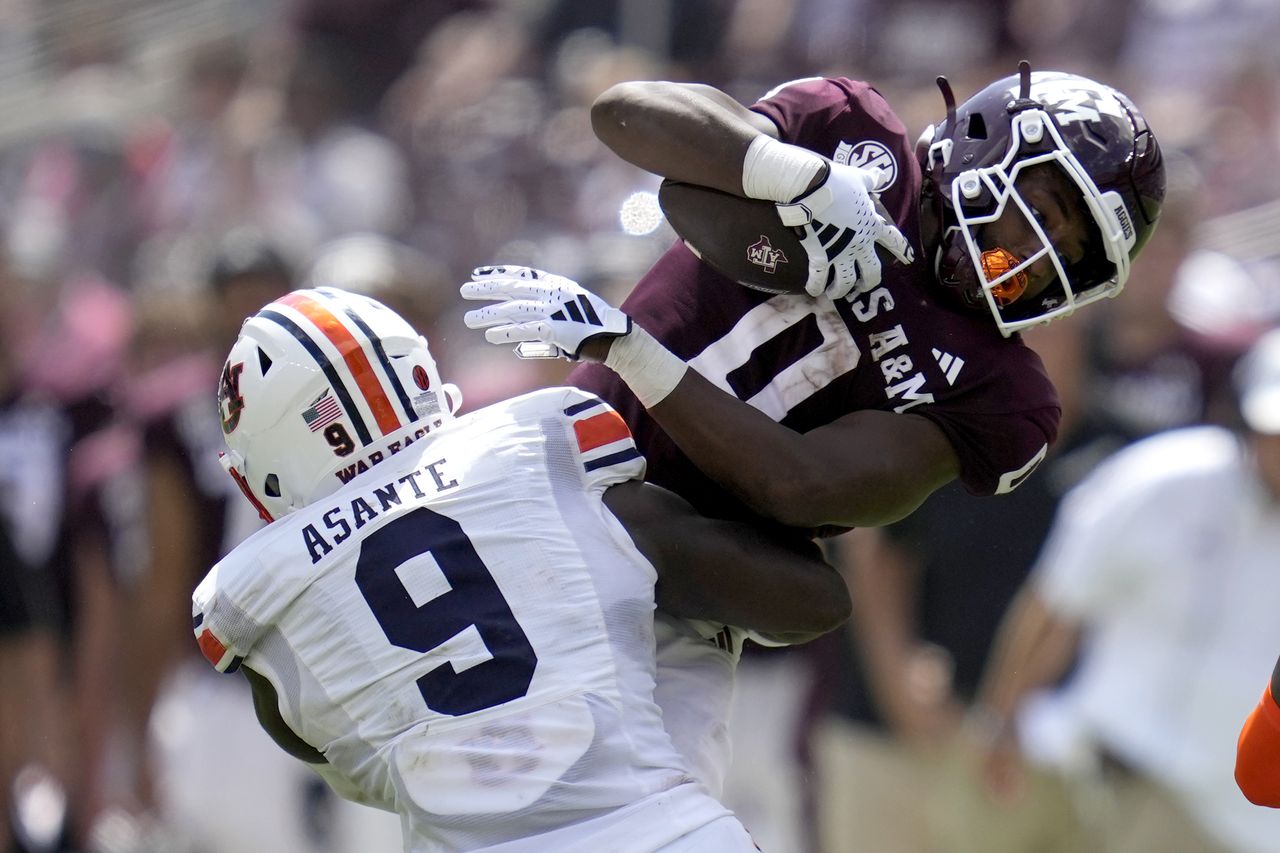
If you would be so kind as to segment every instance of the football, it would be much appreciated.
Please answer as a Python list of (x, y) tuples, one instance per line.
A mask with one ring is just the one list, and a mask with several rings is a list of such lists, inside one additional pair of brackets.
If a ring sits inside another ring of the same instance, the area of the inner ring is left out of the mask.
[(723, 275), (747, 287), (771, 293), (803, 293), (808, 275), (807, 257), (796, 229), (782, 225), (773, 202), (745, 198), (689, 183), (664, 180), (659, 188), (659, 203), (673, 230), (695, 254)]

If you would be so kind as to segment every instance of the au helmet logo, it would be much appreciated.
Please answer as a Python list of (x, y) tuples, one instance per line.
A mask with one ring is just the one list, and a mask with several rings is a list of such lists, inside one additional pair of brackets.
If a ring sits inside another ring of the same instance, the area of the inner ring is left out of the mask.
[(762, 268), (766, 273), (773, 274), (780, 263), (785, 264), (788, 260), (782, 251), (773, 247), (767, 236), (761, 235), (757, 242), (747, 248), (747, 257), (749, 262)]
[(218, 399), (220, 408), (221, 423), (224, 434), (230, 435), (238, 426), (242, 411), (244, 407), (244, 399), (240, 392), (240, 377), (244, 367), (243, 362), (234, 364), (228, 362), (224, 366), (219, 385)]

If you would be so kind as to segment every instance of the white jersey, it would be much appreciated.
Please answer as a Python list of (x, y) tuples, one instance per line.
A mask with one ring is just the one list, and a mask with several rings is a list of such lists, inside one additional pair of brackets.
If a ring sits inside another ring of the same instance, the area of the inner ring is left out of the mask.
[(685, 763), (714, 797), (721, 797), (733, 758), (733, 749), (728, 723), (734, 699), (736, 671), (746, 639), (769, 648), (787, 645), (752, 631), (702, 620), (679, 619), (659, 612), (655, 620), (658, 664), (655, 699), (662, 712), (664, 726)]
[(221, 671), (244, 664), (268, 678), (279, 693), (281, 714), (292, 730), (327, 756), (331, 770), (364, 801), (401, 813), (407, 849), (417, 851), (493, 849), (521, 851), (568, 850), (653, 850), (729, 814), (687, 772), (664, 730), (653, 696), (655, 674), (653, 623), (655, 572), (600, 500), (608, 486), (643, 475), (644, 464), (621, 417), (596, 397), (574, 389), (558, 388), (526, 395), (459, 418), (357, 477), (334, 494), (269, 525), (216, 565), (194, 593), (194, 627), (203, 651)]
[(739, 629), (696, 620), (679, 619), (659, 612), (655, 620), (658, 664), (655, 700), (661, 709), (664, 726), (685, 763), (713, 796), (721, 796), (732, 759), (732, 746), (728, 724), (735, 688), (735, 672), (741, 655), (744, 632)]

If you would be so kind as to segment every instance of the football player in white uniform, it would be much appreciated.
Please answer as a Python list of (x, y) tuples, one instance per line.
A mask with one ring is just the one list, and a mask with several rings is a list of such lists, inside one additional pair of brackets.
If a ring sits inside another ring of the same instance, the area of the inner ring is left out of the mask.
[(269, 524), (218, 563), (194, 592), (193, 625), (200, 648), (218, 670), (246, 672), (260, 721), (284, 749), (309, 764), (346, 797), (399, 813), (407, 850), (596, 851), (755, 850), (744, 828), (691, 775), (667, 737), (654, 699), (654, 602), (678, 616), (708, 618), (798, 640), (830, 629), (847, 617), (849, 604), (843, 581), (813, 550), (786, 549), (745, 525), (700, 517), (679, 497), (641, 481), (645, 464), (620, 416), (598, 398), (570, 387), (539, 391), (456, 418), (458, 389), (442, 383), (425, 341), (400, 317), (373, 299), (320, 287), (288, 294), (247, 320), (223, 370), (218, 400), (228, 449), (223, 464)]

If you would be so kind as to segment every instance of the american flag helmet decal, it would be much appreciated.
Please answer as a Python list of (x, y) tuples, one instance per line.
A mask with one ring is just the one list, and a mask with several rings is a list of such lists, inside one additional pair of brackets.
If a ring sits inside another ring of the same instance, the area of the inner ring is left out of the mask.
[(309, 407), (302, 412), (302, 418), (312, 432), (317, 432), (342, 416), (341, 407), (327, 388)]

